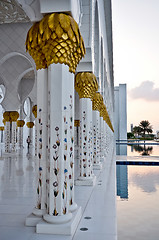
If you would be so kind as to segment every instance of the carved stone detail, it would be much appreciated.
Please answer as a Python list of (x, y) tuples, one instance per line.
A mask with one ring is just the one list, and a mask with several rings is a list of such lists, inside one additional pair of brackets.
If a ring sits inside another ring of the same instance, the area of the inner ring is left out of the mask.
[(2, 0), (4, 1), (0, 1), (0, 24), (7, 23), (26, 22), (28, 22), (30, 21), (28, 17), (20, 5), (14, 0)]

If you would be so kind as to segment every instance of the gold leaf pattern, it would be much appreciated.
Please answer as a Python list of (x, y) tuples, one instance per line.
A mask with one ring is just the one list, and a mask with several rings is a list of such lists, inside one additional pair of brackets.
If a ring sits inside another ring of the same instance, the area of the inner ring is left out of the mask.
[(36, 23), (32, 26), (28, 32), (26, 40), (26, 49), (35, 61), (36, 66), (37, 70), (43, 68), (47, 68), (50, 64), (55, 63), (63, 63), (69, 65), (69, 71), (75, 73), (77, 65), (81, 59), (85, 55), (85, 51), (84, 42), (79, 30), (78, 25), (75, 21), (70, 15), (62, 13), (53, 13), (45, 16), (41, 21)]
[(75, 89), (78, 93), (79, 94), (79, 98), (88, 98), (92, 99), (93, 97), (93, 96), (98, 89), (98, 84), (96, 78), (94, 74), (90, 72), (80, 72), (76, 74), (75, 79)]

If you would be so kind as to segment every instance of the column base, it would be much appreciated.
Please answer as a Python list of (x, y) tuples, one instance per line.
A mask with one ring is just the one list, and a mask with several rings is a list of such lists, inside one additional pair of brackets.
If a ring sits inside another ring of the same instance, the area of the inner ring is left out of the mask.
[(31, 214), (26, 218), (25, 223), (26, 226), (36, 226), (37, 223), (41, 220), (43, 215), (46, 213), (46, 209), (40, 209), (34, 208)]
[(95, 175), (91, 177), (78, 177), (77, 181), (76, 179), (75, 181), (75, 185), (80, 186), (94, 186), (96, 181), (96, 176)]
[(93, 170), (101, 170), (102, 168), (102, 163), (94, 163), (93, 166)]
[(35, 214), (31, 214), (26, 218), (25, 223), (25, 225), (29, 227), (34, 227), (38, 224), (37, 223), (43, 218), (39, 216), (40, 217), (33, 215)]
[[(75, 232), (80, 220), (82, 215), (81, 212), (81, 207), (78, 207), (76, 211), (72, 214), (72, 218), (69, 222), (65, 223), (55, 223), (53, 224), (45, 222), (47, 221), (41, 220), (36, 226), (36, 233), (50, 234), (65, 235), (73, 235)], [(44, 217), (46, 218), (46, 214)], [(58, 218), (57, 216), (56, 218)]]

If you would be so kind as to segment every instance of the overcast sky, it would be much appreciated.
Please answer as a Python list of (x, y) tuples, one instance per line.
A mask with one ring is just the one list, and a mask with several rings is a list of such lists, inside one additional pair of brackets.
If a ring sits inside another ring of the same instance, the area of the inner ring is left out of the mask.
[(159, 0), (112, 0), (113, 20), (113, 40), (114, 62), (114, 74), (115, 86), (119, 85), (119, 83), (127, 83), (127, 96), (128, 100), (127, 104), (128, 120), (128, 132), (130, 129), (130, 122), (137, 126), (141, 120), (149, 120), (153, 127), (155, 133), (159, 128), (159, 116), (158, 112), (159, 104)]

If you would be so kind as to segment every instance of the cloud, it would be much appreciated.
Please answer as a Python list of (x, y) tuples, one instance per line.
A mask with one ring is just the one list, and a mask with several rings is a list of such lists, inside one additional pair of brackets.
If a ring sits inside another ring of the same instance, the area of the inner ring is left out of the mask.
[(145, 81), (141, 83), (140, 86), (136, 87), (129, 91), (129, 96), (133, 99), (143, 99), (147, 101), (159, 101), (159, 88), (155, 88), (154, 86), (154, 82), (150, 81)]
[(147, 173), (142, 174), (138, 173), (133, 174), (131, 178), (130, 177), (131, 182), (133, 182), (136, 186), (140, 188), (145, 192), (149, 193), (154, 192), (156, 192), (159, 185), (159, 181), (158, 174), (159, 174), (157, 171), (156, 173), (150, 172), (152, 173), (149, 173), (145, 174)]

